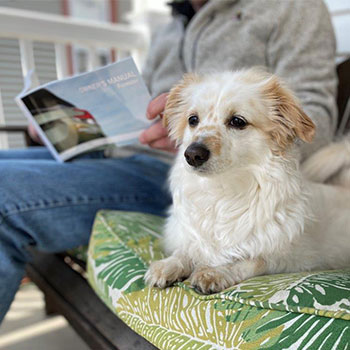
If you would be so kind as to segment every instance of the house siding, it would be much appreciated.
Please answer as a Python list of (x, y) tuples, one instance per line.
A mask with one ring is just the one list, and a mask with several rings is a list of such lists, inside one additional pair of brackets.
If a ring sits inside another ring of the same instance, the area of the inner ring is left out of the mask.
[[(27, 125), (27, 120), (14, 101), (15, 96), (23, 89), (23, 81), (21, 67), (19, 45), (18, 41), (13, 39), (1, 38), (0, 41), (0, 87), (3, 105), (5, 123), (11, 125)], [(55, 62), (55, 54), (53, 44), (48, 43), (34, 42), (34, 54), (35, 64), (40, 83), (44, 83), (56, 79)], [(36, 0), (18, 0), (16, 1), (0, 1), (1, 6), (5, 6), (15, 8), (57, 14), (61, 14), (61, 0), (52, 0), (48, 1)], [(9, 134), (7, 138), (9, 148), (20, 148), (25, 146), (24, 136), (20, 134)], [(4, 141), (0, 146), (4, 147)]]

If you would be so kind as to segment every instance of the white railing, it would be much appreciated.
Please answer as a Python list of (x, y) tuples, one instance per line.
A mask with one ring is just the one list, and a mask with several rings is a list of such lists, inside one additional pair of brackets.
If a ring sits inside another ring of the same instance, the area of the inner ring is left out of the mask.
[(140, 66), (144, 59), (149, 43), (149, 34), (146, 26), (104, 23), (95, 21), (78, 19), (57, 15), (39, 13), (31, 11), (14, 9), (5, 7), (0, 7), (0, 38), (6, 38), (19, 39), (20, 47), (22, 70), (23, 76), (27, 75), (28, 71), (34, 68), (33, 41), (54, 43), (56, 56), (56, 69), (58, 80), (68, 75), (67, 69), (65, 49), (67, 44), (77, 45), (88, 48), (88, 66), (91, 70), (97, 66), (97, 48), (103, 47), (107, 48), (114, 49), (118, 52), (119, 57), (123, 57), (129, 52), (134, 58), (137, 65)]
[(343, 8), (345, 9), (340, 9), (331, 11), (331, 13), (332, 17), (339, 16), (343, 16), (350, 15), (350, 8)]
[[(0, 150), (8, 148), (8, 142), (7, 135), (4, 133), (0, 133)], [(3, 107), (2, 103), (1, 92), (1, 88), (0, 90), (0, 124), (5, 124), (5, 120)]]

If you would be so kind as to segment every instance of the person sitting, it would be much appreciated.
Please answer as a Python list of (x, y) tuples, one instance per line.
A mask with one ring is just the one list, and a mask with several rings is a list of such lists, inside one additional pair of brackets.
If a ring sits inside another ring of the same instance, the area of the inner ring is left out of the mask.
[[(187, 72), (202, 73), (262, 66), (283, 78), (295, 92), (307, 114), (311, 117), (317, 128), (317, 133), (312, 145), (300, 144), (301, 155), (303, 159), (331, 141), (336, 123), (335, 93), (336, 89), (335, 58), (335, 40), (329, 15), (325, 6), (321, 0), (289, 0), (274, 2), (267, 0), (240, 1), (236, 0), (193, 0), (172, 2), (172, 20), (163, 28), (158, 30), (153, 39), (145, 66), (144, 79), (154, 99), (148, 106), (147, 115), (148, 119), (155, 119), (164, 109), (168, 91)], [(145, 212), (163, 216), (171, 200), (166, 188), (167, 173), (176, 148), (169, 139), (166, 131), (159, 120), (140, 136), (140, 142), (151, 147), (127, 149), (131, 154), (122, 156), (110, 150), (93, 152), (62, 164), (54, 161), (48, 151), (42, 148), (0, 151), (0, 322), (4, 317), (14, 297), (24, 273), (25, 265), (30, 258), (27, 249), (30, 245), (43, 252), (59, 252), (88, 243), (95, 214), (100, 209), (110, 209)]]

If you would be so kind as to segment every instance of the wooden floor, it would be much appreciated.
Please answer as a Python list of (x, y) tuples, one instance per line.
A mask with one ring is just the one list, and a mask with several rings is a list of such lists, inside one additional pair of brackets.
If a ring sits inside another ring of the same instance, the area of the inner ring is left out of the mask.
[(84, 350), (89, 350), (89, 348), (70, 326), (63, 316), (59, 315), (53, 315), (47, 316), (45, 312), (45, 305), (43, 293), (32, 283), (24, 283), (17, 293), (15, 299), (0, 328), (0, 350), (61, 350), (65, 349)]

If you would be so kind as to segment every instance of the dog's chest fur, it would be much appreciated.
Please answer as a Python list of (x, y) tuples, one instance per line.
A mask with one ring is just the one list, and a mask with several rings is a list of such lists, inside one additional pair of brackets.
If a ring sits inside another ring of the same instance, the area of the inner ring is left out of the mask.
[(300, 214), (304, 209), (304, 203), (300, 194), (300, 190), (296, 183), (290, 183), (290, 188), (279, 188), (278, 183), (274, 184), (262, 178), (263, 187), (254, 175), (237, 176), (230, 174), (224, 174), (214, 178), (202, 177), (186, 172), (181, 165), (177, 164), (173, 168), (171, 176), (171, 188), (173, 196), (173, 205), (166, 229), (166, 242), (165, 246), (169, 252), (179, 249), (188, 253), (196, 260), (210, 264), (223, 264), (231, 262), (235, 259), (242, 259), (253, 258), (279, 250), (283, 245), (289, 243), (293, 236), (297, 235), (302, 231), (304, 223), (294, 217), (304, 217)]

